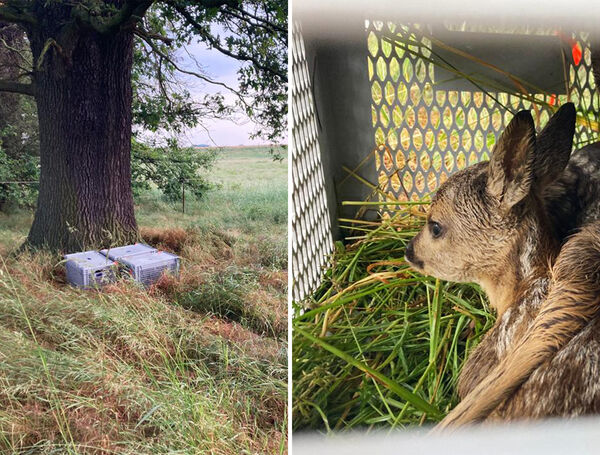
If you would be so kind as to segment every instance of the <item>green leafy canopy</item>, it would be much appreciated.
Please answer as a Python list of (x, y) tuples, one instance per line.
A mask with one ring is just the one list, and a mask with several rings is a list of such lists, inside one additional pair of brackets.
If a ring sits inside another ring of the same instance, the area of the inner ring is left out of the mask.
[(211, 168), (217, 156), (215, 150), (198, 151), (193, 148), (181, 148), (176, 140), (169, 140), (165, 146), (149, 146), (134, 140), (132, 144), (132, 183), (135, 195), (139, 195), (142, 191), (151, 189), (153, 185), (160, 190), (168, 201), (179, 201), (182, 197), (182, 187), (199, 198), (212, 186), (201, 172)]

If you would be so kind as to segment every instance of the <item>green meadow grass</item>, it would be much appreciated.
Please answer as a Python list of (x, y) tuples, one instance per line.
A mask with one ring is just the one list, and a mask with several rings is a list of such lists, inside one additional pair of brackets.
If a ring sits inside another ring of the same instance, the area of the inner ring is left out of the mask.
[[(198, 200), (186, 192), (185, 214), (182, 212), (182, 203), (168, 203), (162, 200), (158, 192), (148, 192), (140, 198), (136, 215), (140, 225), (149, 225), (157, 222), (162, 225), (193, 226), (203, 229), (219, 229), (234, 230), (252, 235), (261, 232), (273, 232), (276, 243), (287, 245), (287, 157), (280, 161), (274, 161), (266, 148), (249, 147), (224, 149), (219, 152), (219, 159), (207, 178), (216, 186)], [(287, 154), (283, 149), (281, 153)]]
[[(0, 453), (162, 454), (166, 453), (255, 454), (286, 452), (287, 351), (286, 256), (287, 169), (285, 162), (273, 162), (266, 150), (255, 150), (243, 157), (225, 149), (212, 177), (221, 184), (199, 200), (188, 198), (184, 215), (179, 204), (166, 203), (158, 192), (145, 193), (136, 204), (136, 214), (145, 240), (182, 256), (181, 280), (166, 277), (148, 291), (126, 281), (111, 285), (102, 292), (78, 290), (66, 285), (60, 259), (43, 253), (14, 256), (9, 253), (24, 240), (33, 215), (27, 211), (0, 215), (0, 433)], [(253, 173), (263, 168), (262, 181)]]

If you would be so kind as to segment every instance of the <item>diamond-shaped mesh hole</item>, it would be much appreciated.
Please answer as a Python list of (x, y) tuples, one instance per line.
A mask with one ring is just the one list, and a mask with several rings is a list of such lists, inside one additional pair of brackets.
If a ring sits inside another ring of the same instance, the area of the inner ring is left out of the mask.
[[(586, 34), (573, 34), (573, 38), (583, 50), (581, 62), (577, 66), (573, 60), (568, 61), (569, 95), (536, 94), (532, 95), (519, 95), (502, 92), (491, 93), (435, 89), (435, 64), (431, 61), (430, 40), (421, 33), (418, 25), (414, 25), (370, 22), (367, 37), (369, 76), (371, 81), (374, 136), (376, 146), (386, 144), (389, 148), (389, 157), (376, 161), (381, 188), (391, 193), (395, 200), (410, 200), (425, 197), (446, 180), (450, 174), (479, 161), (488, 159), (497, 139), (516, 111), (523, 109), (531, 109), (538, 129), (546, 123), (552, 114), (552, 107), (571, 100), (583, 111), (599, 112), (600, 101), (595, 89), (591, 68), (591, 54)], [(597, 138), (598, 133), (585, 125), (577, 124), (575, 142), (580, 146)], [(393, 41), (395, 33), (399, 39)], [(534, 102), (527, 98), (535, 97)]]

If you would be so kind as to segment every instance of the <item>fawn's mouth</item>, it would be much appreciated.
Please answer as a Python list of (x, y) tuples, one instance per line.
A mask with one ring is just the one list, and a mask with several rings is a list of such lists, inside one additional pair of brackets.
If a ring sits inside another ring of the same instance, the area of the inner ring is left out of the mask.
[(408, 244), (406, 248), (405, 255), (405, 260), (414, 268), (420, 271), (423, 271), (424, 265), (423, 261), (417, 258), (414, 252), (414, 245), (413, 238)]
[(424, 263), (423, 261), (418, 259), (413, 256), (412, 259), (405, 255), (405, 259), (410, 266), (420, 272), (424, 272)]

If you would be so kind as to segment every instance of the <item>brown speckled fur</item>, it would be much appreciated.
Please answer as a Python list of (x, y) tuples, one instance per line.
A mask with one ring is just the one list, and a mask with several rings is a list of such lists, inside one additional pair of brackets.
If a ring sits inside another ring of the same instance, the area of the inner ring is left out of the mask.
[(542, 278), (532, 283), (531, 292), (527, 293), (512, 306), (507, 309), (483, 338), (479, 344), (470, 354), (460, 374), (458, 386), (458, 393), (461, 398), (465, 398), (490, 372), (506, 355), (507, 347), (512, 345), (516, 340), (520, 340), (531, 325), (538, 313), (541, 301), (534, 291), (545, 297), (547, 291), (548, 279)]
[[(491, 412), (488, 420), (509, 420), (558, 416), (567, 417), (600, 413), (600, 407), (600, 297), (600, 223), (595, 222), (572, 237), (563, 247), (552, 270), (550, 281), (543, 278), (534, 283), (529, 292), (509, 308), (472, 354), (461, 372), (459, 391), (461, 398), (469, 397), (475, 387), (494, 375), (500, 361), (508, 361), (516, 349), (507, 350), (502, 346), (517, 346), (521, 343), (532, 342), (550, 354), (545, 359), (537, 360), (539, 364), (513, 393), (508, 392), (503, 395), (499, 405)], [(547, 335), (536, 338), (534, 329), (545, 330)], [(484, 391), (489, 401), (490, 388)], [(506, 366), (505, 372), (510, 373), (510, 367)]]
[(550, 417), (555, 416), (574, 417), (600, 413), (600, 319), (595, 317), (586, 327), (567, 343), (556, 355), (536, 369), (514, 394), (495, 409), (487, 419), (508, 421), (517, 419)]

